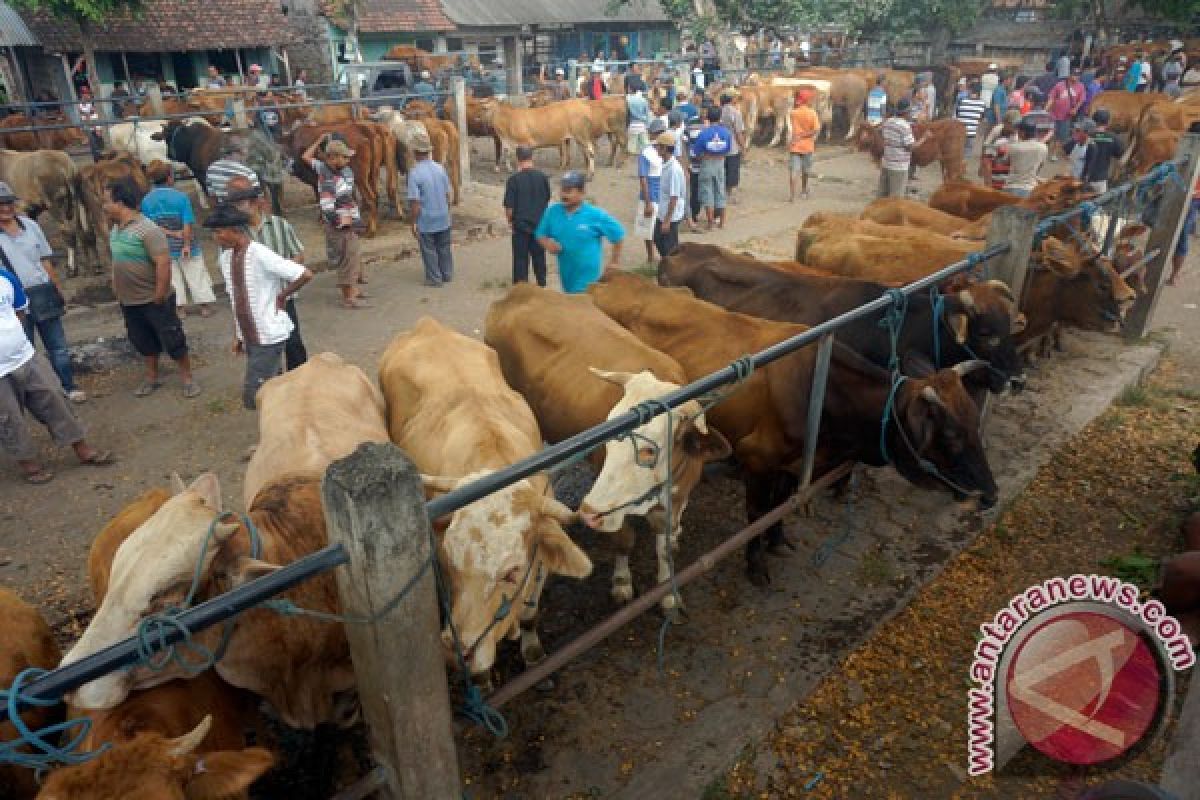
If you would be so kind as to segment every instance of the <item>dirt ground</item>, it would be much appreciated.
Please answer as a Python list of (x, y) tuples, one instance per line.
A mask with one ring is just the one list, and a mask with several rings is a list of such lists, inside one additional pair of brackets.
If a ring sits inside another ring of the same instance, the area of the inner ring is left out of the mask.
[[(813, 518), (791, 520), (801, 553), (779, 564), (779, 579), (768, 594), (749, 586), (736, 556), (684, 591), (692, 622), (669, 630), (660, 676), (656, 648), (661, 618), (648, 614), (560, 673), (553, 691), (525, 696), (505, 709), (513, 733), (499, 743), (469, 730), (459, 745), (471, 797), (692, 797), (733, 762), (745, 743), (770, 731), (778, 715), (817, 686), (880, 620), (931, 577), (990, 520), (958, 517), (941, 496), (910, 489), (887, 470), (864, 471), (850, 507), (827, 499), (814, 504)], [(0, 581), (40, 605), (64, 642), (72, 640), (91, 613), (82, 570), (90, 537), (123, 505), (148, 487), (166, 485), (173, 470), (187, 478), (209, 470), (219, 474), (227, 507), (239, 509), (244, 453), (256, 438), (255, 417), (240, 408), (241, 363), (228, 352), (232, 321), (224, 298), (215, 317), (185, 321), (205, 394), (185, 401), (169, 367), (166, 387), (145, 400), (131, 397), (140, 376), (133, 360), (81, 379), (92, 399), (79, 409), (94, 441), (118, 451), (120, 464), (103, 470), (77, 467), (44, 439), (46, 458), (59, 474), (50, 486), (28, 486), (12, 471), (0, 472)], [(500, 231), (502, 176), (491, 172), (490, 142), (475, 141), (475, 177), (457, 212), (456, 279), (447, 289), (426, 289), (410, 235), (400, 221), (386, 221), (383, 235), (367, 244), (374, 308), (353, 313), (339, 309), (331, 275), (320, 275), (298, 300), (309, 352), (335, 351), (370, 372), (391, 336), (429, 314), (467, 333), (479, 334), (486, 308), (509, 284), (508, 240), (488, 234)], [(1029, 393), (997, 403), (988, 432), (994, 468), (1006, 502), (1053, 448), (1096, 413), (1086, 398), (1119, 392), (1119, 384), (1157, 356), (1149, 347), (1131, 350), (1109, 336), (1071, 336), (1068, 351), (1036, 371)], [(795, 227), (812, 210), (856, 210), (870, 200), (877, 174), (865, 157), (831, 145), (819, 149), (813, 199), (788, 205), (783, 156), (754, 150), (743, 170), (743, 195), (724, 231), (685, 237), (778, 256), (789, 254)], [(552, 649), (613, 610), (608, 594), (611, 558), (608, 543), (580, 534), (598, 569), (584, 583), (551, 583), (544, 606), (543, 641)], [(679, 562), (687, 563), (742, 525), (740, 485), (727, 476), (715, 475), (693, 496)], [(1159, 314), (1176, 329), (1179, 371), (1195, 376), (1200, 269), (1193, 263), (1182, 287), (1164, 295)], [(631, 224), (636, 193), (633, 160), (616, 170), (602, 165), (588, 191), (594, 200)], [(68, 317), (68, 334), (74, 344), (119, 340), (124, 335), (116, 309), (101, 306)], [(323, 798), (332, 793), (330, 770), (318, 769), (293, 777), (285, 789), (264, 787), (262, 797)], [(318, 261), (323, 250), (306, 188), (291, 185), (289, 215)], [(631, 565), (639, 588), (652, 582), (653, 551), (643, 539)], [(563, 499), (580, 498), (589, 477), (575, 470), (557, 479)], [(808, 560), (830, 533), (849, 534), (820, 568)], [(641, 243), (627, 242), (622, 265), (634, 269), (646, 260)], [(293, 748), (303, 762), (327, 748), (306, 739)], [(662, 782), (682, 751), (689, 759), (676, 784)], [(925, 194), (937, 185), (936, 168), (923, 171), (919, 187)], [(538, 163), (554, 176), (554, 154), (544, 150)], [(501, 671), (511, 674), (520, 667), (510, 651)]]

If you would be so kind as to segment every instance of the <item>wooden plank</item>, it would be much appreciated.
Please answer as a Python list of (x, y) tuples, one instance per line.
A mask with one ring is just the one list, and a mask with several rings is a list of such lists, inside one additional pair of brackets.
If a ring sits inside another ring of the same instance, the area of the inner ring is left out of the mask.
[(1178, 172), (1180, 180), (1169, 178), (1165, 184), (1158, 215), (1146, 246), (1147, 253), (1157, 248), (1161, 251), (1146, 267), (1146, 284), (1149, 290), (1147, 294), (1140, 294), (1126, 317), (1125, 335), (1133, 340), (1143, 337), (1151, 328), (1154, 314), (1179, 236), (1181, 235), (1187, 207), (1200, 163), (1200, 134), (1185, 134), (1180, 140), (1175, 159), (1188, 158), (1187, 164)]
[(467, 113), (465, 87), (465, 81), (460, 75), (452, 78), (452, 88), (455, 111), (455, 119), (453, 120), (459, 131), (460, 182), (462, 187), (468, 186), (472, 183), (470, 160), (471, 151), (467, 120)]
[(984, 264), (985, 278), (1001, 280), (1010, 287), (1019, 307), (1021, 301), (1036, 231), (1038, 216), (1033, 210), (1012, 206), (1003, 206), (993, 211), (986, 241), (987, 246), (1010, 242), (1011, 250), (1004, 255), (990, 260)]
[[(427, 568), (398, 605), (374, 624), (352, 623), (345, 625), (374, 759), (388, 772), (382, 797), (457, 800), (462, 797), (440, 630), (434, 571)], [(391, 444), (367, 443), (328, 468), (321, 487), (330, 543), (342, 543), (350, 557), (350, 565), (337, 572), (337, 582), (344, 615), (374, 618), (433, 557), (423, 488), (417, 469), (402, 451)]]

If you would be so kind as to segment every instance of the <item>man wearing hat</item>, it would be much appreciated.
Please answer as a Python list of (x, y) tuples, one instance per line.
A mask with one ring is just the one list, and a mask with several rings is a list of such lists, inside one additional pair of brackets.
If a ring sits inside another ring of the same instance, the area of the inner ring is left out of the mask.
[(42, 230), (35, 220), (17, 213), (17, 198), (8, 184), (0, 181), (0, 265), (15, 277), (30, 302), (22, 319), (29, 341), (33, 343), (35, 330), (40, 337), (60, 382), (62, 390), (75, 403), (86, 402), (86, 394), (75, 384), (63, 322), (65, 303), (56, 271), (51, 260), (52, 251)]
[(318, 202), (325, 236), (328, 263), (337, 273), (337, 284), (342, 294), (342, 304), (344, 309), (357, 310), (368, 307), (358, 284), (365, 283), (362, 272), (357, 229), (362, 221), (355, 197), (354, 174), (348, 164), (354, 153), (344, 141), (326, 133), (310, 145), (302, 155), (302, 159), (310, 165), (317, 177)]
[(531, 261), (538, 286), (545, 287), (547, 282), (546, 253), (533, 234), (552, 196), (547, 176), (533, 165), (533, 148), (523, 145), (516, 147), (517, 170), (506, 181), (503, 204), (508, 222), (512, 231), (511, 242), (513, 259), (512, 274), (512, 283), (527, 282), (529, 278), (529, 265)]
[(1090, 148), (1089, 137), (1095, 130), (1095, 122), (1085, 117), (1073, 122), (1071, 139), (1063, 145), (1064, 151), (1070, 165), (1070, 173), (1073, 178), (1084, 180), (1087, 153)]
[(675, 154), (676, 141), (673, 133), (663, 132), (656, 136), (654, 145), (662, 164), (656, 205), (654, 244), (663, 259), (679, 247), (679, 227), (687, 212), (687, 201), (688, 183), (683, 168)]
[(21, 317), (28, 311), (29, 302), (15, 274), (0, 268), (0, 449), (16, 460), (25, 480), (32, 484), (45, 484), (54, 478), (53, 473), (37, 460), (38, 445), (33, 441), (24, 416), (27, 410), (48, 429), (56, 445), (71, 445), (81, 464), (103, 467), (114, 462), (112, 453), (98, 450), (86, 442), (84, 430), (64, 396), (59, 382), (45, 357), (36, 352), (24, 329)]
[(413, 85), (413, 90), (422, 100), (431, 104), (435, 104), (435, 96), (436, 90), (432, 82), (431, 73), (427, 70), (421, 70), (418, 81)]
[[(171, 260), (171, 281), (181, 317), (186, 317), (185, 307), (190, 303), (197, 306), (201, 317), (212, 316), (215, 299), (209, 274), (204, 262), (200, 246), (194, 234), (195, 217), (189, 196), (173, 187), (173, 169), (170, 164), (155, 159), (146, 169), (146, 176), (154, 188), (142, 198), (140, 207), (143, 214), (161, 228), (166, 236)], [(240, 176), (234, 179), (247, 180)]]
[(262, 68), (259, 64), (250, 64), (247, 82), (249, 86), (261, 89), (266, 89), (269, 85), (269, 81)]
[(451, 218), (450, 212), (451, 186), (445, 169), (430, 157), (432, 146), (427, 132), (422, 127), (409, 139), (409, 146), (415, 157), (415, 164), (407, 176), (407, 197), (410, 202), (410, 218), (413, 222), (413, 233), (419, 244), (425, 275), (425, 286), (440, 287), (452, 280), (454, 268), (452, 251)]
[(930, 137), (928, 132), (919, 140), (915, 139), (910, 121), (911, 105), (907, 98), (901, 98), (896, 105), (895, 114), (887, 119), (881, 128), (881, 133), (884, 143), (884, 149), (881, 161), (881, 173), (879, 189), (879, 197), (902, 197), (906, 195), (909, 170), (913, 150), (925, 142)]
[(808, 198), (808, 181), (811, 170), (816, 140), (821, 128), (820, 118), (809, 104), (811, 100), (811, 92), (801, 89), (794, 94), (794, 107), (789, 113), (789, 122), (791, 133), (791, 140), (789, 144), (789, 202), (795, 202), (797, 175), (801, 180), (802, 196)]
[(650, 123), (648, 131), (655, 143), (646, 145), (640, 153), (638, 160), (638, 173), (639, 193), (635, 216), (634, 233), (645, 242), (647, 264), (653, 262), (654, 246), (656, 231), (655, 214), (663, 163), (657, 144), (657, 137), (666, 131), (666, 127), (659, 118)]
[(244, 141), (239, 137), (226, 135), (222, 149), (222, 157), (211, 164), (205, 172), (204, 179), (208, 194), (218, 204), (226, 201), (228, 181), (233, 177), (239, 175), (247, 178), (254, 185), (260, 185), (256, 172), (244, 163), (249, 149)]
[(620, 223), (604, 210), (584, 201), (586, 178), (581, 172), (571, 171), (564, 174), (561, 179), (560, 203), (551, 204), (546, 210), (535, 232), (536, 238), (547, 252), (557, 255), (560, 279), (564, 293), (581, 293), (601, 276), (603, 269), (603, 251), (602, 240), (606, 239), (613, 243), (608, 267), (619, 268), (624, 230)]
[(229, 204), (223, 204), (215, 210), (203, 224), (214, 232), (214, 237), (222, 249), (219, 262), (229, 294), (234, 320), (234, 337), (231, 348), (234, 354), (244, 354), (247, 359), (243, 388), (243, 405), (248, 411), (256, 408), (256, 393), (263, 383), (280, 373), (285, 345), (294, 327), (285, 310), (286, 302), (298, 289), (311, 280), (312, 272), (300, 264), (287, 260), (252, 239), (248, 229), (251, 217)]

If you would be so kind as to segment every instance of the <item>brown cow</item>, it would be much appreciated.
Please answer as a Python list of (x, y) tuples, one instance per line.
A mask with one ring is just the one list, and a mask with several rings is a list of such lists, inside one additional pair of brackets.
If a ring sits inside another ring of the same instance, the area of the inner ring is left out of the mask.
[[(506, 381), (528, 401), (544, 438), (554, 444), (624, 412), (642, 402), (664, 396), (688, 381), (681, 367), (668, 356), (647, 346), (603, 313), (585, 296), (569, 295), (519, 283), (488, 310), (484, 341), (496, 350)], [(727, 457), (730, 447), (720, 434), (707, 429), (700, 404), (694, 403), (672, 413), (672, 465), (663, 460), (652, 466), (638, 466), (638, 452), (623, 440), (615, 440), (592, 452), (591, 461), (599, 476), (580, 506), (580, 517), (593, 529), (613, 534), (617, 548), (611, 591), (617, 602), (629, 602), (634, 595), (629, 563), (635, 532), (627, 516), (642, 516), (651, 519), (656, 534), (659, 582), (669, 579), (670, 566), (666, 548), (676, 549), (681, 531), (681, 517), (705, 462)], [(666, 454), (667, 420), (660, 416), (635, 430), (640, 441)], [(668, 529), (665, 513), (665, 480), (668, 469), (672, 475), (672, 518)], [(667, 595), (661, 605), (668, 615), (676, 615), (674, 595)]]
[[(0, 628), (0, 687), (8, 689), (18, 674), (28, 668), (53, 669), (61, 655), (50, 628), (40, 613), (10, 590), (0, 588), (0, 619), (4, 620)], [(33, 797), (38, 788), (34, 771), (23, 767), (0, 764), (0, 795), (10, 796), (15, 800), (26, 800)], [(61, 710), (57, 708), (35, 708), (22, 713), (21, 717), (25, 724), (35, 730), (53, 724), (61, 719)], [(0, 742), (10, 742), (17, 738), (17, 731), (9, 721), (0, 724)]]
[(359, 122), (325, 126), (301, 123), (284, 136), (282, 144), (286, 152), (294, 159), (294, 174), (316, 192), (317, 178), (311, 166), (303, 162), (302, 155), (311, 143), (318, 140), (328, 132), (340, 136), (354, 152), (349, 165), (355, 177), (355, 186), (361, 213), (365, 222), (367, 236), (374, 236), (378, 229), (378, 188), (379, 168), (384, 154), (375, 151), (382, 140), (376, 128)]
[[(47, 150), (65, 150), (71, 147), (85, 146), (89, 143), (86, 134), (68, 118), (60, 115), (48, 115), (33, 119), (23, 114), (12, 114), (0, 119), (0, 148), (22, 151)], [(17, 131), (5, 133), (5, 129), (22, 128), (33, 127), (39, 129), (32, 131)]]
[(1016, 205), (1037, 210), (1043, 214), (1071, 208), (1095, 195), (1078, 179), (1067, 176), (1060, 176), (1041, 183), (1025, 199), (1010, 193), (965, 181), (957, 181), (940, 186), (929, 198), (929, 207), (970, 220), (977, 220), (997, 208), (1007, 205)]
[[(928, 132), (931, 137), (912, 151), (912, 161), (920, 168), (936, 162), (940, 163), (943, 182), (960, 181), (964, 179), (965, 171), (964, 151), (966, 138), (965, 124), (953, 119), (940, 119), (925, 123), (913, 124), (913, 132), (918, 141)], [(859, 126), (856, 144), (859, 150), (869, 152), (876, 164), (882, 159), (884, 148), (881, 126)]]
[[(902, 475), (916, 485), (937, 488), (956, 485), (955, 493), (982, 493), (985, 507), (995, 503), (996, 488), (979, 436), (979, 411), (962, 387), (961, 376), (984, 362), (974, 362), (928, 375), (913, 375), (894, 390), (890, 373), (840, 345), (832, 356), (815, 475), (819, 475), (845, 460), (881, 465), (891, 461)], [(598, 307), (645, 342), (675, 358), (692, 381), (722, 368), (748, 352), (757, 351), (808, 330), (807, 326), (763, 320), (728, 311), (694, 297), (688, 290), (662, 288), (631, 274), (611, 271), (588, 290)], [(707, 423), (721, 432), (730, 443), (745, 480), (748, 516), (753, 521), (786, 498), (796, 486), (788, 471), (797, 469), (804, 449), (806, 417), (816, 353), (810, 346), (755, 371), (738, 389), (706, 413)], [(750, 579), (760, 585), (770, 581), (760, 538), (746, 545)], [(782, 526), (767, 530), (771, 545), (782, 544)], [(936, 465), (934, 474), (917, 466), (919, 460)], [(880, 451), (881, 420), (885, 430), (886, 454)]]
[(111, 224), (103, 210), (108, 184), (123, 178), (131, 178), (142, 193), (149, 192), (149, 184), (142, 166), (134, 156), (125, 153), (117, 154), (107, 154), (93, 164), (80, 167), (77, 173), (77, 194), (81, 201), (81, 247), (84, 253), (84, 260), (91, 260), (96, 274), (105, 274), (111, 267), (111, 253), (108, 240)]
[(1170, 102), (1170, 98), (1164, 94), (1156, 92), (1131, 92), (1119, 90), (1105, 90), (1094, 98), (1090, 106), (1090, 111), (1107, 110), (1110, 115), (1109, 129), (1115, 132), (1130, 133), (1135, 129), (1144, 109), (1148, 106), (1156, 105), (1163, 102)]
[(1183, 134), (1179, 131), (1162, 129), (1150, 131), (1140, 136), (1135, 144), (1131, 146), (1131, 153), (1128, 165), (1129, 174), (1136, 176), (1144, 175), (1157, 165), (1173, 159)]
[[(593, 130), (593, 109), (587, 100), (573, 99), (534, 109), (517, 108), (501, 102), (495, 103), (488, 114), (488, 121), (501, 143), (502, 159), (509, 160), (517, 145), (526, 145), (534, 148), (555, 147), (560, 150), (560, 168), (567, 168), (567, 149), (563, 143), (573, 140), (583, 152), (589, 179), (595, 175), (595, 151)], [(495, 170), (499, 172), (501, 160), (497, 159)], [(515, 168), (512, 163), (507, 163), (510, 170)]]
[(911, 198), (889, 197), (873, 200), (860, 214), (861, 219), (889, 225), (903, 225), (925, 229), (949, 236), (954, 235), (971, 223), (963, 217), (941, 211)]
[(81, 209), (76, 165), (68, 153), (52, 150), (37, 150), (30, 152), (0, 150), (0, 180), (8, 184), (23, 206), (23, 212), (35, 219), (44, 211), (48, 211), (64, 240), (67, 252), (67, 274), (72, 277), (78, 274), (79, 267), (77, 254), (82, 230)]
[(601, 135), (608, 134), (611, 148), (609, 166), (620, 166), (625, 160), (628, 138), (628, 110), (624, 94), (605, 97), (599, 100), (586, 100), (591, 118), (592, 145), (597, 144)]
[[(908, 284), (962, 259), (982, 248), (978, 242), (965, 242), (928, 231), (911, 231), (907, 238), (855, 233), (842, 235), (836, 231), (818, 229), (801, 229), (797, 234), (796, 260), (839, 275), (890, 284)], [(900, 226), (880, 226), (890, 228)]]

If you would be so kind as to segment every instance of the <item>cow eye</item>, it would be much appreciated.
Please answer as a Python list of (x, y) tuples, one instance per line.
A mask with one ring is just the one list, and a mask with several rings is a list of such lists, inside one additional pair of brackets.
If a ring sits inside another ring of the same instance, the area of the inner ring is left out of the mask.
[(638, 448), (636, 458), (636, 463), (640, 466), (646, 468), (652, 468), (657, 465), (658, 451), (657, 447), (649, 446), (643, 446)]
[(504, 573), (501, 579), (503, 582), (516, 585), (520, 579), (521, 573), (521, 567), (514, 566)]

